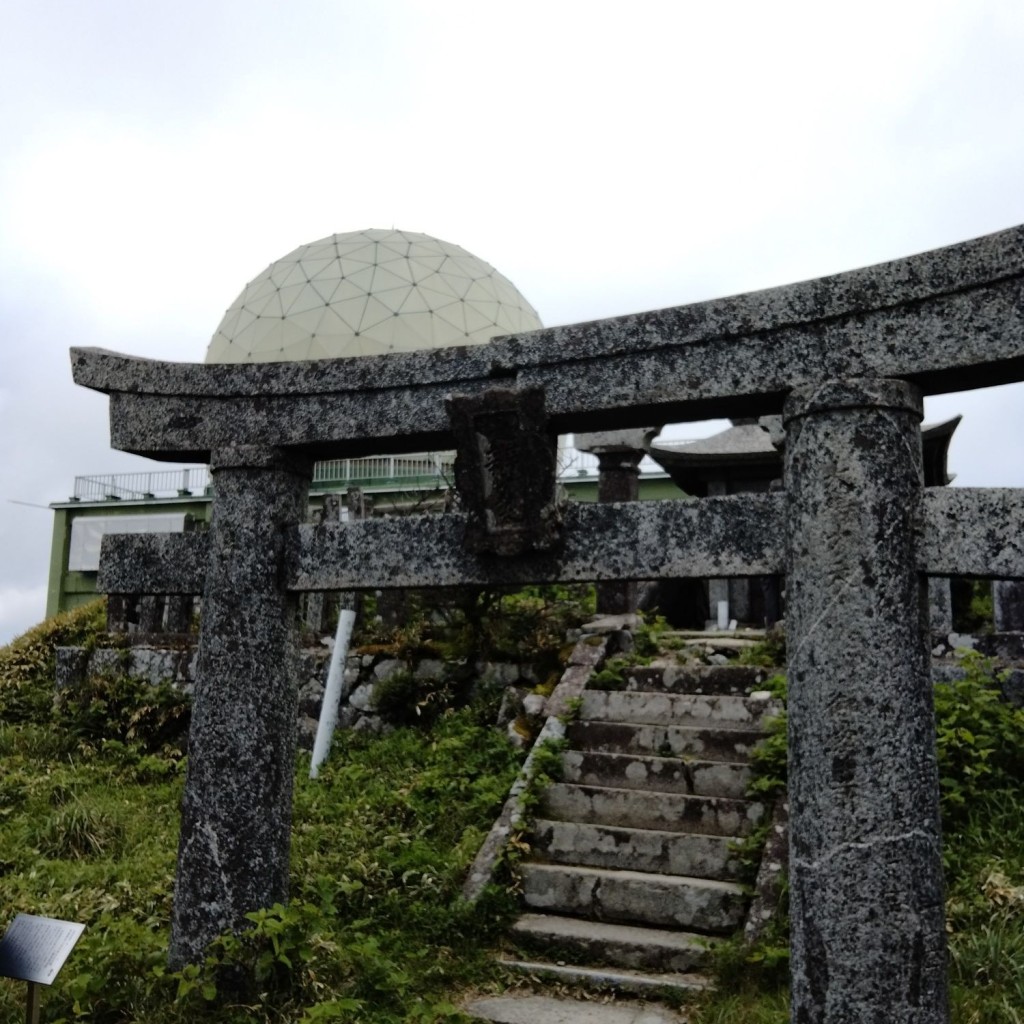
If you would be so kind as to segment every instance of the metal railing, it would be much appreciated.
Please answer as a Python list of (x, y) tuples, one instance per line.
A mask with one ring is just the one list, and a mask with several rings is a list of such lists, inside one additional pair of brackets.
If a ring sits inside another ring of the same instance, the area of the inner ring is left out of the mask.
[(391, 484), (420, 487), (424, 486), (445, 487), (454, 481), (454, 452), (448, 452), (390, 456), (375, 456), (356, 459), (338, 459), (321, 461), (314, 465), (312, 483), (314, 487), (326, 485), (337, 486), (369, 486)]
[(209, 467), (197, 466), (182, 469), (83, 476), (76, 476), (72, 500), (82, 501), (137, 500), (161, 497), (185, 497), (196, 494), (204, 494), (210, 483)]
[[(314, 464), (312, 482), (313, 488), (378, 487), (446, 488), (454, 484), (454, 451), (404, 455), (325, 460)], [(179, 497), (208, 494), (211, 482), (207, 466), (193, 466), (182, 469), (81, 476), (75, 476), (72, 500), (87, 502)], [(598, 460), (595, 455), (566, 447), (559, 452), (559, 473), (563, 478), (597, 476)], [(656, 465), (646, 458), (641, 465), (641, 473), (661, 473)]]
[[(326, 460), (314, 464), (312, 487), (383, 486), (433, 487), (442, 488), (450, 485), (454, 478), (454, 452)], [(75, 476), (72, 500), (89, 502), (121, 500), (139, 500), (208, 494), (211, 482), (209, 468), (204, 465), (181, 469), (144, 472)]]

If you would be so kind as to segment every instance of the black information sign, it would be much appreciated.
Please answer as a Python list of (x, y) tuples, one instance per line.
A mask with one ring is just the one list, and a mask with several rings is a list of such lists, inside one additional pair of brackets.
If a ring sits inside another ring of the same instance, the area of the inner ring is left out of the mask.
[(52, 983), (84, 930), (84, 924), (23, 914), (18, 914), (0, 941), (0, 976), (46, 985)]

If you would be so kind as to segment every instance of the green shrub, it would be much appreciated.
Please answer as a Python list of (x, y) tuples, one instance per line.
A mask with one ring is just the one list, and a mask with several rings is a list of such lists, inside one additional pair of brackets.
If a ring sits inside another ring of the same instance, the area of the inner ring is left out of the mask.
[(186, 749), (191, 709), (190, 698), (169, 683), (154, 685), (122, 675), (97, 674), (87, 678), (81, 685), (60, 691), (55, 706), (56, 713), (70, 733), (86, 744), (97, 745), (114, 741), (130, 745), (147, 753), (163, 752), (180, 758)]
[[(452, 993), (496, 978), (490, 949), (514, 909), (507, 893), (494, 888), (472, 907), (459, 898), (464, 874), (504, 800), (522, 758), (496, 729), (479, 724), (474, 707), (441, 716), (431, 732), (400, 728), (386, 736), (340, 735), (317, 780), (308, 779), (308, 761), (302, 756), (296, 772), (290, 903), (250, 914), (246, 931), (215, 942), (209, 962), (172, 975), (165, 969), (182, 778), (173, 761), (115, 740), (42, 762), (18, 753), (6, 759), (0, 792), (6, 795), (0, 874), (0, 904), (9, 909), (86, 923), (84, 936), (44, 999), (43, 1019), (111, 1024), (144, 1019), (149, 1024), (272, 1022), (286, 1024), (348, 1019), (373, 1024), (456, 1019)], [(0, 986), (0, 1020), (22, 1019), (23, 986)], [(23, 731), (60, 732), (57, 725), (23, 725)]]
[(772, 668), (778, 668), (787, 664), (786, 639), (784, 628), (781, 624), (777, 624), (768, 631), (764, 639), (755, 645), (740, 652), (737, 660), (738, 664)]
[(1024, 782), (1024, 709), (1016, 708), (1003, 699), (998, 681), (994, 678), (991, 662), (974, 652), (965, 652), (960, 660), (966, 674), (963, 679), (935, 685), (934, 695), (937, 730), (937, 747), (944, 820), (948, 827), (961, 819), (973, 803), (988, 791), (1014, 788)]
[(997, 988), (1001, 997), (999, 1002), (1007, 1001), (1019, 1010), (1024, 1010), (1024, 920), (1018, 908), (997, 912), (989, 920), (969, 931), (956, 934), (950, 940), (951, 980), (953, 984), (968, 987)]
[[(764, 725), (766, 735), (757, 745), (751, 755), (752, 778), (748, 788), (748, 795), (760, 799), (773, 799), (785, 793), (788, 773), (788, 745), (787, 738), (788, 722), (787, 711), (784, 706), (781, 711), (767, 720)], [(787, 683), (785, 674), (777, 674), (765, 681), (761, 688), (770, 692), (776, 698), (785, 702), (787, 695)]]
[(0, 650), (0, 718), (7, 724), (32, 721), (39, 722), (48, 720), (55, 690), (56, 648), (62, 646), (93, 646), (97, 636), (105, 627), (105, 600), (100, 599), (72, 611), (59, 614), (31, 629)]
[(48, 858), (69, 859), (81, 859), (103, 855), (113, 857), (119, 856), (122, 850), (125, 833), (123, 826), (106, 811), (88, 805), (75, 798), (65, 801), (42, 824), (35, 837), (35, 845), (41, 855)]
[(641, 663), (639, 659), (649, 659), (661, 653), (663, 642), (663, 634), (670, 629), (669, 622), (661, 615), (652, 615), (644, 618), (642, 622), (633, 632), (633, 664)]
[(530, 661), (542, 675), (559, 668), (566, 631), (593, 617), (597, 593), (592, 585), (551, 585), (509, 589), (460, 588), (448, 591), (418, 591), (407, 594), (401, 624), (390, 628), (366, 613), (353, 640), (353, 647), (378, 653), (386, 651), (396, 657), (433, 656), (470, 671), (478, 661)]
[(423, 727), (431, 726), (440, 715), (456, 704), (457, 688), (450, 678), (418, 678), (409, 670), (400, 670), (375, 684), (373, 694), (373, 707), (384, 721), (390, 724), (402, 726), (417, 725)]
[(976, 635), (992, 632), (994, 625), (994, 616), (991, 580), (955, 577), (951, 581), (951, 596), (953, 627), (957, 632)]

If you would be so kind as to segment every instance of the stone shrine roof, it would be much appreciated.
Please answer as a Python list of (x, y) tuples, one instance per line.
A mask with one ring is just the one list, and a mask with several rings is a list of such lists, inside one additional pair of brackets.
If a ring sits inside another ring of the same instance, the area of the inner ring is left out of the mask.
[[(782, 477), (782, 446), (785, 440), (780, 416), (766, 416), (754, 421), (735, 421), (733, 426), (707, 438), (683, 442), (648, 442), (645, 447), (647, 454), (664, 469), (685, 493), (700, 497), (707, 496), (709, 482), (726, 480), (732, 490), (760, 489), (757, 484), (765, 484)], [(952, 479), (947, 470), (948, 449), (953, 434), (962, 417), (958, 416), (941, 423), (921, 427), (926, 486), (946, 486)]]

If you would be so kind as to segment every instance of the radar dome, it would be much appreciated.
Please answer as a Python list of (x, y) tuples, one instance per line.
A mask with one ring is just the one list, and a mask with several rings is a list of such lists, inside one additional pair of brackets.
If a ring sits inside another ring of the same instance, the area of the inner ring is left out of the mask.
[(529, 331), (542, 326), (535, 311), (506, 277), (462, 248), (421, 233), (370, 229), (330, 236), (302, 246), (276, 261), (249, 283), (226, 312), (207, 349), (206, 363), (268, 362), (382, 354), (390, 352), (484, 343), (494, 336)]

